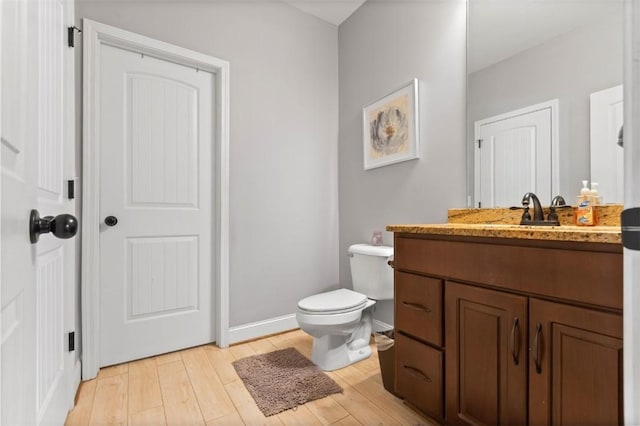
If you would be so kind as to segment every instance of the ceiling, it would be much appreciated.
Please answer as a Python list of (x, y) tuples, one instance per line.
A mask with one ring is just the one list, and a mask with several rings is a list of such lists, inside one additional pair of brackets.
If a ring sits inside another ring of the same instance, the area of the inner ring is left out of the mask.
[(338, 26), (367, 0), (282, 0), (290, 5), (299, 9), (306, 13), (317, 17), (325, 21)]

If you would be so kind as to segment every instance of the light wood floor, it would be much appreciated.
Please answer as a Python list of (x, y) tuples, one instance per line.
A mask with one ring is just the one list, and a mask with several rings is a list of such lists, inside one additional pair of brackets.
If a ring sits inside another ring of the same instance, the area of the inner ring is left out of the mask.
[(412, 410), (383, 388), (376, 349), (370, 358), (343, 369), (328, 373), (344, 390), (344, 394), (336, 394), (306, 404), (270, 417), (263, 416), (230, 363), (246, 356), (294, 347), (310, 358), (312, 339), (301, 330), (286, 333), (222, 349), (208, 345), (101, 369), (96, 379), (82, 383), (78, 393), (77, 404), (67, 417), (66, 425), (107, 425), (118, 424), (141, 425), (194, 425), (199, 424), (242, 425), (281, 424), (290, 425), (397, 425), (434, 425), (438, 424)]

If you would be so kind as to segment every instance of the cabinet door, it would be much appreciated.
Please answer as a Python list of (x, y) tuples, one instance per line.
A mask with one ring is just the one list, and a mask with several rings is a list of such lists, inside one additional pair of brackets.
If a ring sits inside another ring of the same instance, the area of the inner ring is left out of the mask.
[(529, 368), (530, 391), (529, 396), (529, 424), (550, 425), (614, 425), (623, 423), (622, 388), (622, 316), (555, 303), (531, 299), (529, 330), (531, 349)]
[(525, 297), (449, 282), (445, 286), (445, 322), (446, 326), (445, 343), (446, 369), (446, 423), (458, 423), (504, 425), (525, 424), (527, 417), (527, 352), (525, 347), (527, 340), (527, 301)]

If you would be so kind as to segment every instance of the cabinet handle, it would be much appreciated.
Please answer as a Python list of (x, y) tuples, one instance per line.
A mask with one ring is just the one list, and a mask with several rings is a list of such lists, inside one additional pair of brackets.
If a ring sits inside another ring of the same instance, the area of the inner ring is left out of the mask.
[(536, 332), (533, 343), (534, 361), (535, 366), (537, 374), (541, 374), (542, 371), (540, 359), (541, 358), (540, 349), (540, 344), (539, 340), (542, 330), (542, 324), (538, 322), (536, 328)]
[(403, 366), (408, 372), (414, 376), (419, 378), (429, 383), (433, 382), (432, 381), (428, 376), (418, 369), (407, 365), (403, 365)]
[(431, 309), (421, 304), (403, 301), (403, 305), (407, 307), (412, 309), (429, 313), (431, 312)]
[(519, 321), (517, 317), (514, 317), (511, 334), (511, 349), (514, 365), (519, 365), (519, 340), (518, 336), (519, 326)]

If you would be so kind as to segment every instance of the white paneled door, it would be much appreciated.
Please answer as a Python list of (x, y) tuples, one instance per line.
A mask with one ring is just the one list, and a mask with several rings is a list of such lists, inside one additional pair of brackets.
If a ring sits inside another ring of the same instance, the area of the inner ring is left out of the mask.
[(558, 178), (553, 166), (554, 122), (554, 102), (548, 102), (475, 122), (475, 206), (484, 207), (506, 207), (519, 205), (523, 195), (527, 192), (535, 192), (543, 204), (551, 202), (554, 179)]
[(215, 114), (215, 79), (212, 73), (110, 45), (102, 45), (100, 77), (100, 303), (101, 319), (100, 366), (110, 365), (214, 341), (214, 222), (213, 205), (215, 197), (214, 166)]
[(62, 0), (13, 0), (0, 2), (1, 30), (1, 113), (1, 167), (2, 171), (1, 238), (1, 419), (1, 424), (61, 424), (72, 406), (80, 375), (79, 362), (68, 344), (68, 333), (73, 331), (75, 320), (75, 239), (58, 239), (50, 233), (41, 235), (35, 244), (30, 241), (29, 222), (31, 209), (37, 209), (42, 217), (75, 212), (75, 203), (68, 196), (66, 183), (75, 177), (73, 97), (73, 50), (67, 46), (67, 27), (73, 24), (73, 4)]
[(602, 202), (607, 203), (623, 203), (624, 199), (623, 183), (624, 175), (624, 163), (623, 148), (618, 142), (619, 134), (624, 118), (623, 85), (610, 88), (590, 94), (590, 180), (599, 184), (599, 192), (604, 195)]

